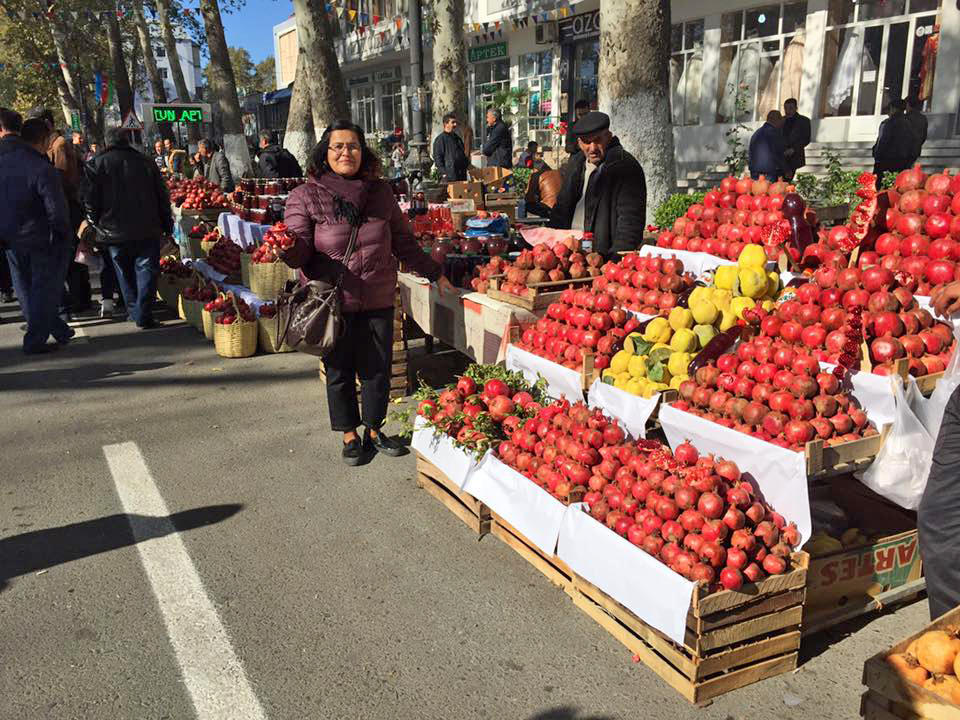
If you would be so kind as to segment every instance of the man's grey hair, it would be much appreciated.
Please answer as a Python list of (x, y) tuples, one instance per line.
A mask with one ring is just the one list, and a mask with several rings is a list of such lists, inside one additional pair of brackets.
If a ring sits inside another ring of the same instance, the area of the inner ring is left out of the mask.
[(493, 114), (496, 120), (502, 120), (502, 111), (498, 108), (491, 106), (487, 108), (487, 112)]

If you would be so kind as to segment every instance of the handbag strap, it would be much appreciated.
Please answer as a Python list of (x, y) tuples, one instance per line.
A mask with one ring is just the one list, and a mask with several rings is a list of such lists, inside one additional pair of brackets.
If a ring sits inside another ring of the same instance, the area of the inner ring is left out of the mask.
[(347, 269), (349, 261), (354, 251), (359, 231), (359, 224), (353, 224), (351, 227), (351, 232), (347, 247), (342, 264), (343, 268), (339, 273), (336, 285), (339, 288), (345, 270)]

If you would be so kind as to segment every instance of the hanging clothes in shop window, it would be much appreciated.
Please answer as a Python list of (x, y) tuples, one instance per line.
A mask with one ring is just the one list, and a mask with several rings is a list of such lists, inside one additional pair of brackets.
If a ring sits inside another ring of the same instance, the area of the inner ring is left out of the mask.
[[(719, 113), (726, 121), (750, 121), (753, 117), (754, 103), (759, 94), (758, 89), (766, 86), (772, 70), (772, 65), (769, 59), (761, 55), (762, 44), (758, 41), (741, 45), (731, 65), (724, 87), (724, 93), (720, 104)], [(738, 92), (742, 94), (747, 103), (747, 109), (739, 117), (735, 117)]]
[(669, 67), (671, 94), (671, 110), (672, 124), (677, 125), (682, 124), (682, 116), (683, 112), (682, 97), (679, 86), (682, 74), (683, 56), (674, 56), (670, 58)]
[(679, 125), (699, 123), (703, 52), (702, 45), (696, 44), (674, 90), (673, 97), (673, 123)]
[[(857, 77), (858, 56), (861, 52), (862, 46), (863, 29), (859, 27), (854, 27), (849, 29), (843, 44), (827, 93), (824, 114), (829, 115), (837, 115), (840, 108), (848, 100), (852, 100), (854, 83)], [(869, 52), (864, 52), (862, 61), (861, 74), (876, 71), (876, 66)], [(844, 111), (844, 115), (851, 114)]]
[[(770, 110), (782, 110), (782, 104), (786, 99), (799, 97), (802, 76), (805, 40), (805, 29), (800, 28), (787, 47), (782, 57), (775, 65), (758, 104), (758, 118), (764, 119)], [(779, 77), (779, 89), (777, 87)]]
[(931, 98), (932, 94), (936, 60), (939, 45), (940, 29), (940, 25), (934, 25), (934, 32), (926, 39), (922, 53), (922, 63), (920, 71), (920, 85), (918, 95), (921, 102), (925, 102)]

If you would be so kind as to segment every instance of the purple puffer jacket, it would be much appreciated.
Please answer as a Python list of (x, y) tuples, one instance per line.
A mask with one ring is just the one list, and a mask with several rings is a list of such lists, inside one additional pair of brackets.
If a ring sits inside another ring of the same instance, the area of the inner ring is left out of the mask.
[(399, 207), (388, 183), (381, 180), (347, 179), (333, 173), (326, 173), (318, 179), (312, 178), (290, 192), (285, 208), (284, 220), (297, 243), (284, 253), (284, 260), (289, 266), (300, 269), (301, 282), (331, 277), (331, 272), (341, 269), (350, 234), (350, 226), (346, 218), (336, 214), (336, 197), (349, 202), (361, 210), (364, 220), (359, 231), (356, 245), (342, 280), (344, 311), (351, 312), (382, 309), (394, 306), (399, 258), (411, 270), (433, 281), (441, 276), (441, 268), (416, 243), (407, 219)]

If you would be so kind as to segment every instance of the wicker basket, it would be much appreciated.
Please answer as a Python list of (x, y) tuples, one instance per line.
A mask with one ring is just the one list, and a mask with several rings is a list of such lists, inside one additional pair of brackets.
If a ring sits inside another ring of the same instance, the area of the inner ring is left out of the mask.
[(259, 345), (260, 349), (267, 353), (276, 353), (291, 352), (295, 349), (283, 342), (278, 349), (276, 346), (277, 338), (277, 321), (276, 317), (271, 318), (259, 317), (257, 321), (259, 328)]
[(181, 294), (180, 301), (180, 308), (182, 311), (182, 315), (188, 324), (189, 324), (199, 331), (203, 332), (203, 324), (202, 315), (204, 302), (199, 300), (193, 300), (185, 299)]
[(217, 354), (227, 358), (240, 358), (252, 356), (256, 353), (258, 338), (258, 323), (242, 321), (238, 313), (237, 321), (229, 325), (214, 324), (214, 342)]
[(201, 245), (202, 245), (202, 238), (187, 237), (187, 244), (189, 251), (190, 257), (194, 259), (199, 259), (203, 257), (205, 253), (203, 253)]
[(241, 255), (241, 284), (249, 289), (250, 285), (250, 274), (249, 270), (251, 263), (252, 253), (243, 252)]
[(249, 270), (250, 289), (258, 297), (265, 300), (273, 300), (285, 287), (289, 279), (289, 267), (282, 262), (278, 261), (273, 263), (251, 263)]
[(166, 278), (162, 275), (158, 279), (157, 292), (163, 302), (175, 310), (178, 309), (180, 295), (185, 287), (189, 286), (192, 281), (188, 278)]
[(215, 319), (222, 313), (218, 311), (213, 312), (202, 309), (201, 314), (201, 328), (205, 338), (212, 341), (214, 338)]
[(209, 251), (213, 248), (217, 241), (205, 241), (201, 240), (200, 245), (200, 253), (199, 257), (206, 257), (209, 253)]

